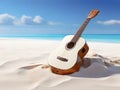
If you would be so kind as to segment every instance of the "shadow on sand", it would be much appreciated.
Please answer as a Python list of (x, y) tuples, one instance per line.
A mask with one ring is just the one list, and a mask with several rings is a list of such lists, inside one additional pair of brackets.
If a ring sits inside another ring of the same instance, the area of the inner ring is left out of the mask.
[(120, 74), (120, 57), (119, 59), (116, 57), (111, 58), (107, 58), (97, 54), (96, 54), (92, 56), (92, 59), (91, 57), (85, 58), (84, 57), (84, 62), (82, 67), (80, 68), (79, 72), (77, 72), (73, 74), (72, 74), (69, 76), (76, 77), (83, 77), (87, 78), (85, 77), (90, 78), (98, 78), (110, 76), (116, 74)]

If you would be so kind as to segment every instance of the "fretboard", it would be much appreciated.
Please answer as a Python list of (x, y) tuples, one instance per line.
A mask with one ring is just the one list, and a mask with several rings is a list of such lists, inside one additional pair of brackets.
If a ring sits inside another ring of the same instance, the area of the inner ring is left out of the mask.
[(81, 35), (82, 35), (82, 33), (85, 29), (85, 28), (91, 19), (89, 18), (87, 18), (79, 29), (74, 36), (71, 41), (72, 42), (76, 43)]

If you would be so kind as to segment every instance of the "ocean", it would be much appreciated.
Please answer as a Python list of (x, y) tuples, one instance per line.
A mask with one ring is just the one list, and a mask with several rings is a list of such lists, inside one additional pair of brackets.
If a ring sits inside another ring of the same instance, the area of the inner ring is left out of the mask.
[[(85, 41), (92, 42), (105, 42), (116, 43), (120, 43), (120, 34), (84, 34), (81, 36), (85, 39), (87, 40)], [(0, 35), (0, 38), (17, 38), (32, 39), (40, 39), (55, 40), (61, 40), (68, 34), (40, 34), (38, 35)]]

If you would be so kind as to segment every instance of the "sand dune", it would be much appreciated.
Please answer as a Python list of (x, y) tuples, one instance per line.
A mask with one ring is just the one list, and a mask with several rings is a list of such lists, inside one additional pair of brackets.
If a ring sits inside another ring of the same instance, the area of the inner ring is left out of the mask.
[(100, 43), (88, 42), (90, 49), (89, 53), (86, 55), (85, 60), (91, 62), (89, 66), (85, 67), (81, 67), (80, 71), (73, 74), (67, 75), (58, 75), (51, 72), (47, 61), (50, 54), (60, 43), (60, 41), (40, 40), (19, 39), (1, 39), (0, 42), (0, 90), (63, 90), (69, 90), (78, 89), (89, 90), (87, 89), (96, 90), (103, 90), (101, 89), (110, 90), (119, 90), (120, 88), (120, 44), (106, 43)]

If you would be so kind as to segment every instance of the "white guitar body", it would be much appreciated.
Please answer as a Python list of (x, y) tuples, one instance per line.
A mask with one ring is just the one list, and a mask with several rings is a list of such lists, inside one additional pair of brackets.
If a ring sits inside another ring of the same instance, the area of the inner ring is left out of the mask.
[[(63, 39), (63, 40), (61, 44), (57, 49), (53, 51), (51, 55), (49, 56), (48, 63), (52, 66), (56, 68), (63, 69), (61, 70), (66, 70), (71, 68), (76, 64), (78, 56), (78, 53), (81, 48), (83, 48), (86, 42), (84, 41), (86, 40), (80, 37), (75, 45), (72, 49), (67, 48), (66, 46), (70, 41), (73, 37), (73, 35), (69, 35), (67, 36)], [(66, 59), (68, 61), (64, 61), (57, 58), (58, 57), (62, 57)], [(79, 57), (79, 61), (81, 58), (82, 57)]]

